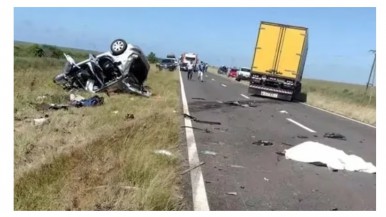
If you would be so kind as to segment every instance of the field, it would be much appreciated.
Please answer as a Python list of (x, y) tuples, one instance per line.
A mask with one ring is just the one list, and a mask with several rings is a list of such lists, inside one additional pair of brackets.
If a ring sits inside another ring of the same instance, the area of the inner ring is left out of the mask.
[[(372, 125), (376, 125), (376, 91), (375, 87), (370, 88), (366, 93), (365, 90), (365, 86), (361, 85), (334, 82), (309, 79), (303, 79), (303, 85), (302, 92), (307, 93), (307, 104), (314, 106), (346, 116)], [(217, 74), (217, 68), (212, 67), (207, 71)], [(243, 84), (248, 85), (248, 82), (242, 81)]]
[[(38, 104), (43, 102), (50, 103), (65, 103), (69, 101), (69, 94), (53, 83), (52, 79), (62, 68), (63, 60), (58, 58), (19, 56), (15, 55), (14, 87), (14, 142), (14, 204), (15, 210), (180, 210), (185, 208), (182, 195), (180, 170), (182, 170), (179, 135), (180, 108), (179, 99), (179, 78), (177, 72), (159, 72), (152, 66), (146, 85), (150, 86), (154, 95), (149, 98), (126, 94), (114, 94), (109, 97), (105, 94), (98, 94), (104, 98), (104, 104), (97, 107), (73, 108), (66, 110), (40, 110)], [(49, 123), (39, 126), (33, 126), (32, 119), (48, 116)], [(161, 148), (171, 152), (172, 157), (153, 153)], [(93, 95), (83, 92), (77, 92), (85, 98)], [(127, 118), (127, 114), (133, 114), (134, 118)]]

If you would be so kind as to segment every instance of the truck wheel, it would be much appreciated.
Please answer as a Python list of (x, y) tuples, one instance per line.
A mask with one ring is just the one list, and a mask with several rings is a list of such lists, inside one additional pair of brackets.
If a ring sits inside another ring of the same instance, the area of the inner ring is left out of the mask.
[(119, 55), (126, 51), (128, 45), (127, 44), (125, 40), (121, 39), (117, 39), (115, 40), (111, 43), (111, 47), (110, 48), (113, 55)]

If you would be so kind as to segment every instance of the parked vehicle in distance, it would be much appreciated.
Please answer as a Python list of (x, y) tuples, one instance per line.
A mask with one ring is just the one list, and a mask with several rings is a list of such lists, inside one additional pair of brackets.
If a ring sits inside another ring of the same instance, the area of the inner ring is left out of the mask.
[(237, 72), (237, 75), (236, 80), (238, 81), (245, 80), (249, 80), (250, 78), (250, 74), (251, 70), (249, 68), (245, 67), (241, 67)]
[(199, 63), (198, 55), (194, 53), (184, 53), (182, 54), (180, 59), (181, 59), (180, 69), (183, 71), (187, 71), (187, 63), (190, 62), (195, 66)]
[(236, 78), (237, 76), (237, 70), (238, 72), (237, 68), (231, 68), (228, 73), (227, 76), (228, 77)]
[(167, 59), (162, 59), (161, 62), (156, 64), (156, 65), (159, 70), (166, 69), (170, 70), (171, 71), (175, 70), (177, 66), (174, 59), (170, 58), (165, 58)]
[(283, 99), (291, 102), (294, 98), (301, 97), (302, 78), (308, 49), (308, 29), (304, 27), (286, 25), (282, 24), (266, 22), (261, 22), (258, 32), (257, 41), (255, 46), (255, 50), (252, 62), (250, 84), (248, 90), (250, 94)]
[(217, 73), (220, 74), (227, 74), (228, 72), (228, 68), (226, 66), (222, 66), (218, 69)]

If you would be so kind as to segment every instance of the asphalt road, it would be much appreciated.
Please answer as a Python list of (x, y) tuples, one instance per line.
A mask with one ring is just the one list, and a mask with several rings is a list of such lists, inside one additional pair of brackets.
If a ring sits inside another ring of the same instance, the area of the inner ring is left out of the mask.
[[(343, 171), (333, 172), (324, 167), (287, 160), (276, 153), (306, 141), (316, 141), (342, 150), (349, 154), (355, 154), (376, 165), (376, 129), (300, 104), (264, 98), (249, 96), (246, 86), (207, 72), (204, 77), (205, 82), (199, 82), (195, 73), (191, 81), (187, 80), (186, 72), (181, 72), (185, 89), (190, 114), (200, 120), (220, 122), (221, 125), (193, 122), (194, 134), (200, 161), (206, 162), (201, 166), (210, 210), (376, 210), (376, 175), (364, 173)], [(252, 101), (256, 107), (234, 106), (220, 102), (235, 101)], [(322, 137), (327, 132), (339, 133), (347, 137), (346, 141)], [(274, 142), (272, 146), (259, 146), (252, 143), (259, 140), (266, 140)], [(288, 118), (302, 125), (303, 127), (290, 122)], [(288, 113), (281, 113), (284, 109)]]

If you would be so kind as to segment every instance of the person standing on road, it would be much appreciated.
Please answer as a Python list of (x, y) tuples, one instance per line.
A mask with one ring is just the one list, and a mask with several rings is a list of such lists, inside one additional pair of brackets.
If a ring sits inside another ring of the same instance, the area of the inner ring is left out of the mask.
[(193, 65), (191, 61), (190, 60), (187, 64), (187, 72), (188, 70), (187, 74), (188, 80), (191, 80), (192, 79), (193, 71)]
[(203, 81), (204, 66), (202, 62), (198, 65), (198, 78), (202, 83)]

